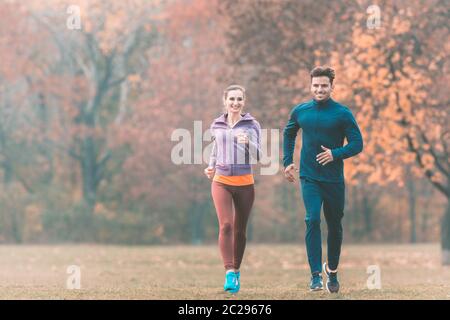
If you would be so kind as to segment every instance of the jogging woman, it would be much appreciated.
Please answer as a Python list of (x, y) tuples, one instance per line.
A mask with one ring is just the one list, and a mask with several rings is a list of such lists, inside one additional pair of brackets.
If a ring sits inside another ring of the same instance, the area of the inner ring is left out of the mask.
[(260, 144), (260, 135), (261, 129), (259, 123), (248, 113), (242, 113), (245, 105), (245, 89), (237, 85), (231, 85), (223, 92), (223, 101), (226, 112), (212, 122), (211, 129), (214, 142), (208, 167), (203, 171), (209, 179), (213, 179), (211, 186), (212, 196), (216, 210), (219, 224), (219, 233), (218, 242), (226, 273), (225, 277), (224, 290), (236, 294), (240, 289), (240, 267), (246, 244), (246, 227), (255, 197), (254, 182), (251, 165), (259, 160)]

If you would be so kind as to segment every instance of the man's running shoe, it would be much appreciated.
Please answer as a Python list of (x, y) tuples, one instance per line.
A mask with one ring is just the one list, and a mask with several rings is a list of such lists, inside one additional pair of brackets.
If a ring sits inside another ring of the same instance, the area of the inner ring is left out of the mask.
[(321, 274), (318, 272), (316, 272), (312, 274), (310, 285), (310, 291), (318, 291), (323, 290), (323, 282)]
[(339, 286), (339, 282), (337, 278), (337, 272), (328, 272), (327, 265), (327, 264), (325, 261), (323, 265), (323, 270), (324, 270), (327, 277), (326, 286), (327, 291), (330, 293), (338, 293), (340, 285)]

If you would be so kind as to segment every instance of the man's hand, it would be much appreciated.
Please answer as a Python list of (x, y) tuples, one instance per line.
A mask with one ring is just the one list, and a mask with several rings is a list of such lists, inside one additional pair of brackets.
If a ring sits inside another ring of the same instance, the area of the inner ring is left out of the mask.
[(333, 157), (331, 150), (321, 145), (321, 148), (326, 151), (319, 153), (316, 157), (316, 162), (317, 160), (320, 164), (325, 165), (328, 163), (333, 161), (334, 160)]
[(286, 179), (290, 182), (295, 182), (295, 179), (294, 172), (298, 172), (298, 170), (295, 166), (294, 164), (291, 164), (285, 168), (284, 173)]
[(215, 168), (209, 167), (208, 167), (204, 170), (204, 174), (209, 178), (207, 179), (210, 179), (214, 176), (215, 172)]

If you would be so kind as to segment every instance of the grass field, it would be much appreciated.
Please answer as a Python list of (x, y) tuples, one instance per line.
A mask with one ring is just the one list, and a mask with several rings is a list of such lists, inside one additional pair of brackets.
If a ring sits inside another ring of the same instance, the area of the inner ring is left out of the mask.
[[(248, 244), (241, 271), (241, 292), (233, 297), (222, 290), (224, 274), (217, 246), (115, 246), (93, 245), (46, 245), (32, 246), (0, 245), (0, 299), (238, 299), (400, 299), (450, 299), (450, 267), (441, 267), (440, 262), (440, 249), (438, 244), (400, 245), (344, 245), (341, 258), (340, 270), (341, 292), (333, 295), (323, 292), (310, 293), (307, 289), (309, 274), (304, 245), (260, 245)], [(368, 265), (378, 265), (381, 270), (381, 290), (368, 290), (366, 283), (368, 278), (367, 269)], [(66, 269), (71, 265), (78, 265), (81, 271), (81, 289), (67, 290), (66, 283), (69, 276)]]

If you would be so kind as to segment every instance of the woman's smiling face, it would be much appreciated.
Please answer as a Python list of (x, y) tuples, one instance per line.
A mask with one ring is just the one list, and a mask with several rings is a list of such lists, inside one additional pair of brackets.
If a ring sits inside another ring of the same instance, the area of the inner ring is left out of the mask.
[(237, 89), (233, 90), (229, 90), (225, 99), (225, 107), (228, 114), (241, 114), (242, 110), (245, 105), (245, 101), (244, 94), (241, 90)]

